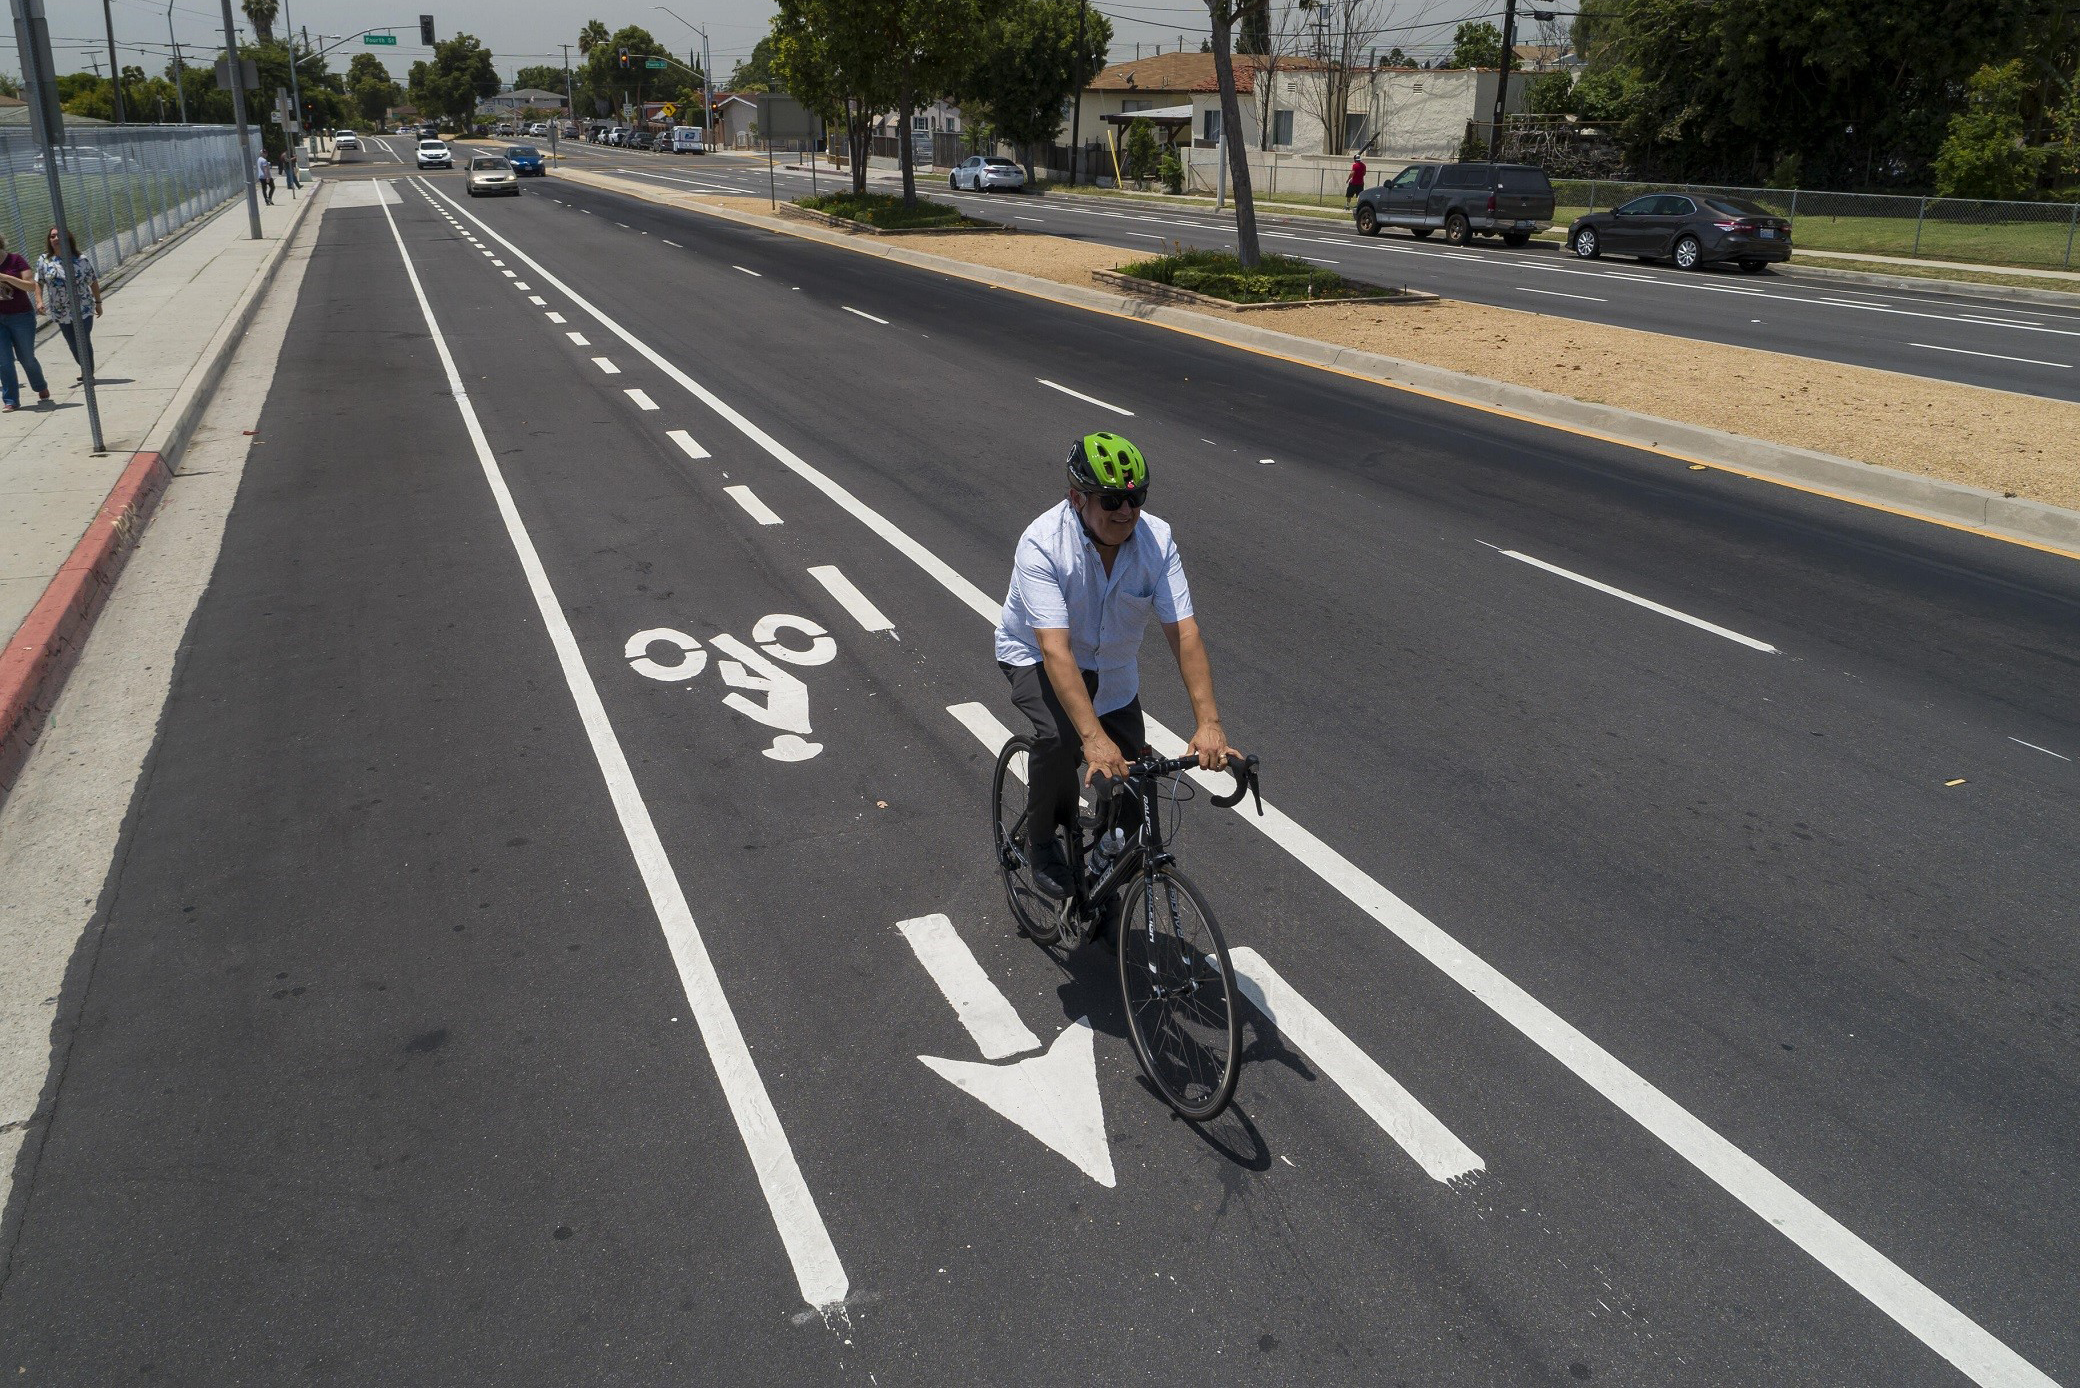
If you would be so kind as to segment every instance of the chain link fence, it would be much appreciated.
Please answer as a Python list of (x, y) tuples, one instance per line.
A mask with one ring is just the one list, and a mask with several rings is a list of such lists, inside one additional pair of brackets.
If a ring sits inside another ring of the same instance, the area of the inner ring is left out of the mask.
[[(59, 182), (69, 229), (105, 279), (123, 262), (244, 191), (246, 155), (240, 153), (235, 128), (211, 126), (149, 127), (71, 127), (58, 154)], [(0, 226), (9, 248), (33, 260), (42, 252), (52, 218), (43, 150), (25, 129), (0, 130)]]
[(1997, 201), (1603, 180), (1554, 180), (1559, 225), (1587, 211), (1604, 210), (1649, 193), (1678, 191), (1696, 196), (1723, 195), (1751, 203), (1794, 221), (1794, 245), (1801, 249), (2068, 270), (2075, 267), (2076, 233), (2080, 233), (2080, 204)]

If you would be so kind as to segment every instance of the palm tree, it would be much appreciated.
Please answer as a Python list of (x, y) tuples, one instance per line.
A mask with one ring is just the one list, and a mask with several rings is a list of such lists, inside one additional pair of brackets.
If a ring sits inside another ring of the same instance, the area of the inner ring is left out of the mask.
[(587, 22), (580, 32), (578, 47), (581, 53), (588, 55), (597, 47), (608, 43), (611, 38), (610, 32), (601, 21), (594, 19)]
[(241, 8), (255, 28), (258, 44), (271, 45), (274, 41), (272, 27), (279, 12), (279, 0), (241, 0)]

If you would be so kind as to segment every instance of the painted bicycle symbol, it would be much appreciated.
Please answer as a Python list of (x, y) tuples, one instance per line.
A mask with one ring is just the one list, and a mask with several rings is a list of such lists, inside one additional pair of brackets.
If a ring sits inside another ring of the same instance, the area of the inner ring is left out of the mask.
[[(725, 706), (780, 733), (761, 754), (776, 761), (797, 762), (813, 758), (823, 750), (822, 744), (808, 740), (811, 728), (807, 685), (783, 666), (814, 667), (836, 659), (837, 645), (822, 626), (803, 617), (771, 613), (755, 623), (750, 644), (724, 632), (711, 636), (707, 646), (684, 632), (669, 628), (644, 629), (629, 638), (623, 652), (634, 673), (660, 682), (683, 683), (697, 678), (708, 666), (710, 645), (717, 654), (717, 672), (731, 691), (723, 699)], [(675, 656), (664, 661), (651, 658), (656, 647), (670, 647)], [(808, 644), (791, 645), (781, 639), (784, 632)]]

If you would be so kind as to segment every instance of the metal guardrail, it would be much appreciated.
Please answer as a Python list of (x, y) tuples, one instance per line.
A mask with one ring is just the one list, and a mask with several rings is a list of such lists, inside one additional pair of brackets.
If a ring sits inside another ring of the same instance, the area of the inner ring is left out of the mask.
[[(212, 126), (69, 128), (58, 156), (61, 191), (70, 230), (104, 279), (131, 257), (245, 190), (245, 154), (240, 153), (235, 128)], [(33, 260), (41, 253), (52, 220), (42, 151), (25, 129), (0, 130), (0, 222), (9, 248)]]

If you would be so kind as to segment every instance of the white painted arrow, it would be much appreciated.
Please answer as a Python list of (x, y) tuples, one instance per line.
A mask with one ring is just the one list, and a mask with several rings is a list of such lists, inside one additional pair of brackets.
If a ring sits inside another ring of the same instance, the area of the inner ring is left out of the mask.
[[(1066, 1028), (1045, 1052), (1005, 1066), (919, 1055), (920, 1062), (1013, 1122), (1108, 1189), (1116, 1185), (1095, 1071), (1095, 1038), (1086, 1016)], [(1039, 1046), (1039, 1041), (992, 982), (945, 915), (937, 914), (900, 923), (898, 927), (948, 1000), (985, 1057), (996, 1058)]]

